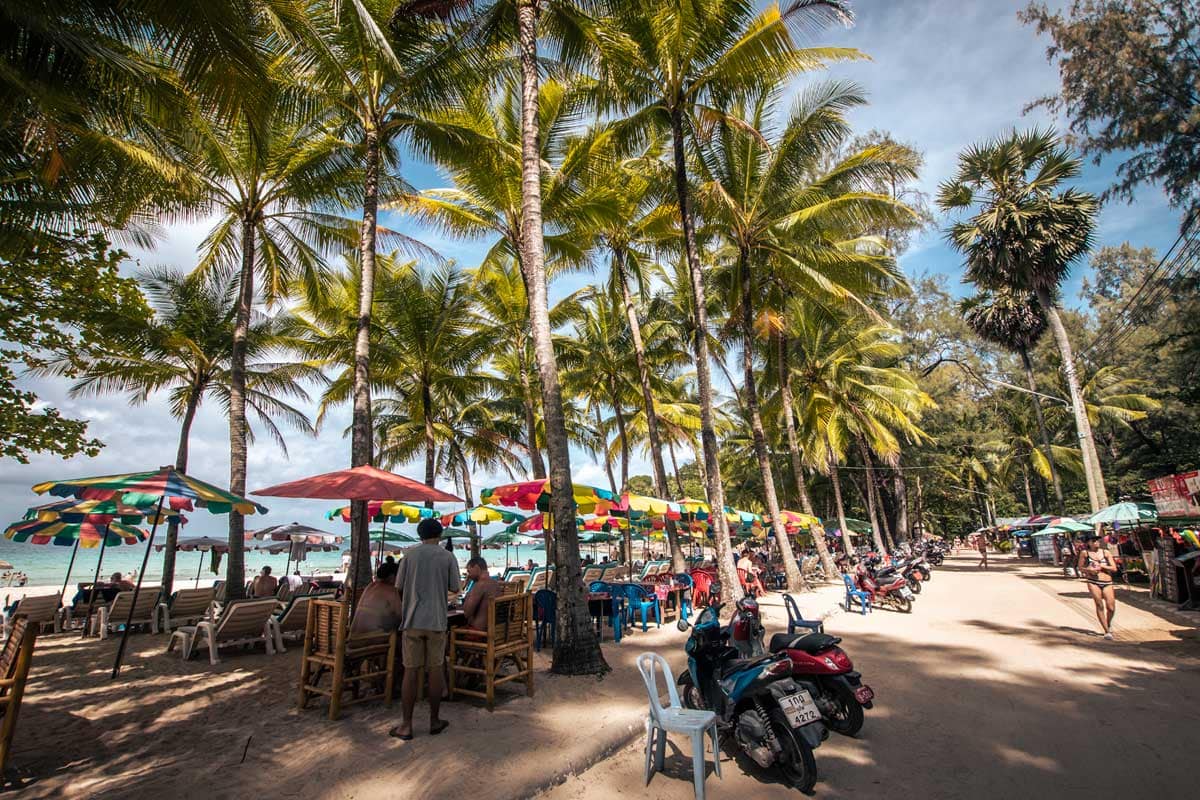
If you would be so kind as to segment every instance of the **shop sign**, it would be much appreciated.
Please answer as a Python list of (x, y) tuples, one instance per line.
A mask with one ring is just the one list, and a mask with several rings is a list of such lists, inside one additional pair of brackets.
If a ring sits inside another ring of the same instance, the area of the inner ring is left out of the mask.
[(1157, 478), (1149, 481), (1149, 488), (1160, 518), (1196, 517), (1200, 515), (1200, 471), (1190, 472)]

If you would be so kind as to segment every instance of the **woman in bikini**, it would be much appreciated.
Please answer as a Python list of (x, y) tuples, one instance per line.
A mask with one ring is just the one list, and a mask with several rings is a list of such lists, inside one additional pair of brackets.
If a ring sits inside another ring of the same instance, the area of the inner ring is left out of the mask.
[(1100, 548), (1100, 537), (1093, 533), (1084, 536), (1085, 548), (1078, 553), (1077, 569), (1095, 603), (1097, 617), (1104, 632), (1104, 638), (1110, 640), (1114, 638), (1110, 629), (1116, 606), (1113, 578), (1117, 568), (1110, 551)]

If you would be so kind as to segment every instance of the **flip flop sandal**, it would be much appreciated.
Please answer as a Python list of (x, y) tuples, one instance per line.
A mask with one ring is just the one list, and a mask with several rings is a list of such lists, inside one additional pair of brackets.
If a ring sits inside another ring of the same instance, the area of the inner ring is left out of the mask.
[(405, 741), (410, 741), (414, 738), (412, 733), (406, 734), (399, 733), (399, 727), (397, 726), (389, 730), (389, 736)]
[(449, 726), (449, 722), (445, 720), (439, 720), (437, 724), (431, 725), (430, 734), (434, 736), (441, 734)]

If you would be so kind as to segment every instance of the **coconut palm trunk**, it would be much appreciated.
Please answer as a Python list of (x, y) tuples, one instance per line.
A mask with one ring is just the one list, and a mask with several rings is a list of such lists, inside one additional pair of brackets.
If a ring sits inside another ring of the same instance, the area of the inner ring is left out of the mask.
[[(424, 424), (425, 452), (425, 486), (434, 487), (436, 479), (436, 453), (437, 449), (436, 436), (432, 418), (432, 399), (429, 384), (423, 382), (421, 389), (422, 410)], [(432, 502), (426, 502), (426, 507), (433, 508)]]
[[(371, 465), (373, 460), (372, 426), (369, 365), (371, 317), (374, 299), (379, 178), (381, 144), (377, 125), (369, 125), (364, 135), (365, 146), (363, 212), (360, 240), (359, 314), (356, 327), (352, 435), (352, 466)], [(352, 549), (350, 576), (355, 588), (365, 587), (371, 581), (371, 567), (367, 500), (352, 501), (351, 525)]]
[(533, 479), (538, 480), (546, 478), (546, 469), (538, 443), (535, 402), (529, 373), (524, 364), (521, 364), (521, 378), (522, 394), (527, 434), (527, 443), (530, 460), (530, 465)]
[[(461, 468), (461, 479), (467, 508), (474, 508), (475, 503), (469, 465), (464, 459)], [(481, 553), (481, 546), (479, 524), (471, 520), (467, 520), (467, 528), (471, 534), (470, 549), (472, 558), (479, 557)]]
[[(189, 452), (189, 442), (190, 432), (200, 400), (201, 390), (194, 384), (189, 389), (184, 414), (181, 425), (176, 457), (174, 465), (177, 470), (186, 474)], [(164, 551), (162, 584), (162, 593), (165, 598), (173, 592), (173, 587), (179, 526), (178, 517), (171, 517), (168, 523)]]
[[(628, 286), (624, 252), (618, 250), (614, 255), (614, 263), (622, 292), (623, 301), (633, 343), (645, 415), (651, 462), (654, 473), (655, 491), (659, 498), (668, 499), (670, 494), (662, 452), (662, 443), (658, 428), (658, 422), (637, 309)], [(674, 520), (667, 520), (665, 526), (666, 534), (670, 548), (673, 573), (686, 572), (686, 562)]]
[(1080, 386), (1071, 344), (1057, 307), (1046, 289), (1039, 289), (1037, 293), (1038, 299), (1045, 311), (1053, 335), (1060, 350), (1063, 371), (1070, 395), (1072, 410), (1081, 450), (1089, 494), (1091, 509), (1093, 513), (1108, 505), (1102, 474), (1096, 451), (1095, 443)]
[[(230, 492), (243, 497), (246, 492), (247, 449), (246, 394), (246, 344), (253, 302), (256, 235), (254, 215), (247, 214), (242, 221), (242, 260), (239, 278), (238, 302), (235, 319), (230, 367), (229, 416), (230, 444)], [(245, 580), (244, 553), (245, 532), (243, 515), (233, 510), (229, 516), (226, 586), (227, 600), (235, 600), (244, 596)]]
[(1022, 467), (1022, 476), (1025, 496), (1027, 503), (1027, 508), (1031, 519), (1036, 514), (1028, 471)]
[(871, 465), (869, 450), (863, 438), (856, 437), (861, 456), (866, 467), (865, 478), (864, 495), (868, 508), (874, 546), (880, 555), (888, 553), (883, 540), (878, 515), (879, 510), (876, 505), (873, 487), (873, 469)]
[(776, 540), (783, 562), (789, 590), (802, 591), (807, 588), (791, 547), (781, 515), (758, 399), (754, 371), (754, 347), (752, 277), (748, 253), (744, 249), (740, 255), (741, 277), (740, 302), (743, 340), (744, 400), (750, 422), (754, 449), (763, 483), (766, 502)]
[(623, 491), (627, 489), (630, 457), (630, 450), (625, 417), (623, 409), (617, 397), (617, 389), (610, 377), (609, 387), (617, 430), (621, 461), (620, 474), (620, 489)]
[[(786, 336), (778, 335), (777, 343), (782, 400), (789, 456), (796, 484), (797, 495), (803, 512), (811, 516), (815, 516), (811, 499), (805, 483), (803, 467), (795, 423), (793, 399), (791, 391), (791, 381), (790, 362), (788, 358), (788, 341)], [(810, 530), (826, 578), (831, 579), (837, 575), (836, 566), (823, 535), (818, 530)]]
[(1032, 395), (1034, 409), (1040, 437), (1049, 468), (1056, 501), (1056, 512), (1061, 516), (1066, 515), (1066, 510), (1063, 489), (1056, 462), (1051, 449), (1051, 442), (1045, 420), (1040, 396), (1037, 393), (1037, 385), (1031, 360), (1027, 348), (1022, 346), (1018, 349), (1026, 377), (1027, 385)]
[(725, 504), (714, 424), (712, 387), (707, 336), (708, 326), (706, 298), (703, 273), (699, 259), (689, 193), (684, 138), (682, 108), (674, 107), (670, 112), (674, 167), (674, 182), (683, 231), (695, 319), (694, 347), (701, 422), (701, 437), (708, 502), (711, 510), (709, 522), (716, 549), (718, 573), (724, 587), (738, 587), (739, 583), (727, 526), (723, 511)]
[(827, 462), (834, 498), (835, 508), (843, 543), (844, 550), (847, 555), (851, 554), (853, 550), (853, 543), (852, 536), (847, 527), (837, 460), (827, 436), (826, 439), (826, 452)]
[(553, 522), (558, 625), (551, 670), (559, 674), (596, 674), (608, 671), (589, 612), (584, 591), (576, 525), (568, 440), (549, 315), (544, 257), (538, 118), (537, 0), (518, 0), (517, 11), (520, 63), (522, 79), (521, 113), (522, 187), (522, 268), (525, 274), (533, 345), (539, 373), (549, 468)]
[(898, 461), (894, 467), (893, 482), (893, 492), (896, 503), (896, 529), (894, 533), (897, 544), (907, 541), (910, 537), (908, 513), (908, 497), (907, 482)]

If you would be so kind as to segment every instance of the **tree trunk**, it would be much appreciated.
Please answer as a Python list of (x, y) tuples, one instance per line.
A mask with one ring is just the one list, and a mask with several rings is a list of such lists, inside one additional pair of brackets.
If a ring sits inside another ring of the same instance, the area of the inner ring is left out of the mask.
[(1055, 459), (1053, 455), (1050, 438), (1044, 417), (1041, 399), (1037, 393), (1037, 386), (1030, 357), (1027, 348), (1021, 347), (1019, 351), (1024, 369), (1029, 390), (1034, 393), (1032, 397), (1040, 437), (1049, 466), (1056, 502), (1056, 510), (1059, 516), (1065, 516), (1066, 509), (1062, 485)]
[(538, 127), (537, 0), (518, 0), (517, 10), (522, 88), (522, 266), (525, 271), (532, 338), (539, 372), (552, 497), (558, 625), (551, 671), (560, 674), (602, 674), (608, 671), (590, 615), (584, 591), (576, 525), (568, 441), (548, 310), (541, 204), (539, 134)]
[(608, 383), (617, 430), (621, 461), (620, 476), (620, 491), (626, 491), (628, 486), (628, 479), (630, 456), (630, 449), (623, 409), (617, 397), (617, 392), (615, 381), (610, 377)]
[(1022, 475), (1027, 506), (1030, 518), (1034, 517), (1036, 513), (1032, 493), (1028, 471), (1022, 467)]
[(872, 486), (873, 478), (873, 467), (871, 466), (869, 450), (863, 438), (859, 435), (857, 442), (865, 467), (865, 489), (864, 494), (868, 510), (869, 518), (872, 529), (873, 543), (878, 553), (883, 556), (888, 552), (882, 537), (875, 497)]
[(703, 271), (699, 259), (688, 188), (682, 108), (673, 107), (670, 116), (671, 122), (675, 188), (679, 207), (695, 317), (694, 344), (701, 423), (701, 438), (706, 477), (707, 499), (711, 509), (710, 528), (715, 544), (719, 577), (726, 590), (725, 599), (734, 599), (739, 585), (729, 534), (723, 511), (725, 503), (714, 423), (712, 391), (707, 335), (708, 323)]
[[(246, 492), (247, 450), (246, 394), (246, 343), (252, 310), (256, 253), (255, 216), (248, 214), (242, 220), (242, 260), (239, 278), (238, 303), (235, 316), (230, 368), (229, 417), (230, 445), (230, 493), (243, 497)], [(230, 601), (244, 597), (245, 573), (244, 558), (245, 528), (243, 515), (234, 510), (229, 513), (226, 597)]]
[[(662, 452), (662, 443), (658, 428), (658, 422), (637, 310), (629, 288), (625, 267), (625, 253), (620, 250), (614, 250), (614, 265), (621, 288), (627, 318), (633, 343), (642, 396), (652, 468), (654, 473), (655, 491), (660, 498), (669, 499), (670, 493)], [(686, 560), (674, 521), (666, 519), (665, 528), (671, 555), (673, 573), (682, 573), (686, 571)]]
[(1037, 293), (1039, 301), (1045, 310), (1048, 322), (1060, 351), (1064, 376), (1068, 386), (1075, 423), (1087, 480), (1091, 509), (1093, 513), (1108, 505), (1105, 487), (1096, 451), (1095, 444), (1080, 387), (1069, 337), (1056, 306), (1046, 290), (1040, 289)]
[(889, 553), (895, 550), (895, 541), (892, 535), (889, 521), (878, 480), (878, 473), (874, 471), (874, 466), (872, 464), (868, 474), (868, 480), (875, 500), (883, 541)]
[(915, 495), (916, 509), (916, 519), (917, 527), (921, 534), (921, 538), (925, 538), (928, 534), (925, 528), (923, 517), (923, 497), (921, 477), (918, 472), (916, 479)]
[(908, 514), (908, 496), (907, 483), (901, 464), (897, 463), (894, 469), (893, 482), (893, 492), (895, 497), (896, 515), (896, 527), (895, 534), (897, 538), (897, 543), (908, 541), (911, 537)]
[[(176, 458), (174, 464), (175, 469), (186, 475), (188, 461), (190, 432), (204, 387), (197, 385), (198, 379), (190, 387), (181, 426)], [(179, 526), (178, 516), (169, 519), (164, 550), (162, 584), (162, 593), (165, 598), (172, 594)]]
[[(355, 344), (355, 363), (353, 397), (352, 443), (352, 466), (372, 465), (373, 459), (372, 420), (370, 386), (370, 330), (376, 269), (376, 249), (379, 171), (381, 150), (378, 128), (372, 124), (366, 131), (364, 141), (365, 148), (363, 216), (360, 237), (360, 265), (359, 305)], [(351, 502), (351, 522), (352, 556), (349, 576), (356, 591), (364, 588), (371, 582), (371, 567), (367, 499)]]
[(603, 433), (603, 425), (598, 403), (592, 405), (597, 428), (598, 435), (602, 436), (605, 441), (601, 453), (597, 455), (602, 458), (611, 490), (614, 495), (620, 494), (616, 482), (612, 467), (611, 460), (608, 455), (607, 438)]
[(685, 494), (683, 483), (672, 441), (668, 440), (668, 450), (671, 460), (673, 473), (674, 475), (678, 497), (682, 498)]
[(540, 449), (538, 445), (535, 403), (528, 371), (521, 363), (521, 379), (527, 435), (527, 442), (533, 480), (546, 479), (546, 470)]
[[(426, 451), (425, 462), (425, 485), (431, 488), (435, 487), (436, 477), (436, 440), (435, 431), (432, 419), (432, 400), (428, 384), (422, 384), (422, 410), (424, 425), (424, 435)], [(426, 501), (425, 506), (433, 509), (433, 502)]]
[(763, 483), (766, 502), (776, 540), (783, 562), (789, 590), (799, 592), (807, 588), (789, 541), (781, 515), (758, 399), (754, 371), (753, 286), (749, 255), (743, 249), (739, 257), (741, 269), (740, 305), (743, 340), (744, 401), (749, 414), (754, 449)]
[[(789, 456), (795, 479), (797, 494), (803, 513), (815, 516), (813, 505), (804, 478), (804, 473), (793, 411), (793, 397), (791, 391), (791, 379), (788, 341), (786, 336), (780, 334), (777, 338), (777, 348), (782, 399)], [(815, 526), (810, 532), (824, 572), (827, 579), (833, 579), (837, 574), (836, 566), (823, 535)]]
[(835, 507), (844, 550), (849, 557), (853, 552), (853, 537), (846, 524), (844, 505), (841, 489), (840, 478), (838, 474), (837, 459), (826, 435), (826, 449), (827, 461), (834, 498)]
[[(469, 465), (464, 458), (461, 469), (463, 488), (467, 509), (473, 508), (475, 504)], [(481, 547), (479, 525), (473, 521), (467, 520), (467, 528), (471, 534), (470, 551), (472, 558), (479, 557), (481, 553)]]

